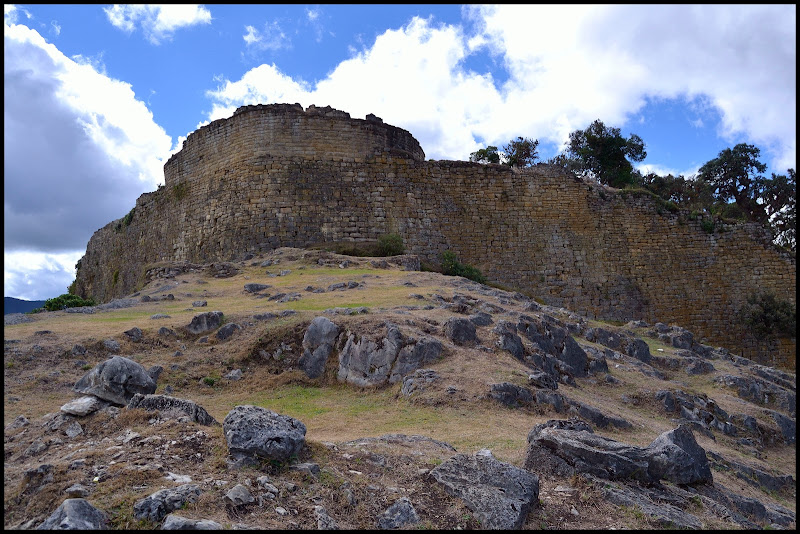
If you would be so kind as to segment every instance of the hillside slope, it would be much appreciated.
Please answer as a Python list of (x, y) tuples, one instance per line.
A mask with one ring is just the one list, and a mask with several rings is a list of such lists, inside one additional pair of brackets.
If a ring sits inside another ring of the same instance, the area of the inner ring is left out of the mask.
[[(414, 270), (416, 257), (355, 258), (319, 251), (284, 248), (239, 262), (204, 265), (164, 264), (151, 267), (143, 290), (99, 307), (38, 314), (21, 323), (7, 317), (4, 332), (4, 528), (37, 528), (67, 499), (86, 499), (114, 529), (169, 528), (184, 520), (206, 520), (221, 528), (351, 529), (394, 528), (478, 528), (497, 525), (523, 529), (696, 528), (795, 528), (796, 377), (694, 341), (692, 333), (675, 325), (636, 323), (616, 325), (591, 321), (565, 309), (543, 306), (524, 296), (454, 277)], [(287, 460), (262, 456), (252, 466), (234, 459), (232, 410), (250, 404), (302, 423), (305, 439)], [(88, 396), (72, 389), (117, 354), (142, 366), (153, 380), (161, 409), (124, 406), (88, 395), (95, 411), (78, 416), (71, 401)], [(166, 489), (184, 495), (155, 505), (157, 491)], [(205, 410), (176, 408), (172, 399), (194, 402)], [(211, 324), (215, 311), (222, 312), (222, 325), (199, 325), (198, 315)], [(497, 485), (517, 478), (528, 481), (514, 489)], [(481, 494), (459, 489), (459, 485), (490, 488)], [(203, 412), (220, 424), (201, 424)], [(467, 482), (470, 468), (483, 483)], [(490, 478), (491, 465), (505, 474)]]

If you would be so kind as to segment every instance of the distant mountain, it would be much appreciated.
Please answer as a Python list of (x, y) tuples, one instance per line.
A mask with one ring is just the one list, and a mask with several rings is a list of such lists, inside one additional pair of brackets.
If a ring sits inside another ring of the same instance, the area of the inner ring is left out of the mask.
[(8, 297), (4, 297), (4, 314), (17, 313), (25, 313), (37, 308), (43, 307), (46, 301), (44, 300), (30, 301)]

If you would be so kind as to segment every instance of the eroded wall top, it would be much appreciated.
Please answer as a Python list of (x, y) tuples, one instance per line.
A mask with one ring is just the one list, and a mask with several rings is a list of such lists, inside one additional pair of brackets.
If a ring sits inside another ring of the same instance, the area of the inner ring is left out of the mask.
[(273, 157), (294, 157), (335, 161), (360, 161), (383, 154), (406, 157), (415, 161), (424, 161), (425, 155), (417, 140), (406, 130), (384, 123), (381, 119), (371, 114), (364, 119), (352, 119), (348, 113), (327, 107), (310, 106), (305, 111), (300, 104), (271, 104), (239, 107), (230, 118), (217, 120), (202, 127), (188, 136), (179, 152), (173, 155), (164, 166), (166, 187), (171, 187), (198, 177), (236, 166), (246, 156), (255, 167)]

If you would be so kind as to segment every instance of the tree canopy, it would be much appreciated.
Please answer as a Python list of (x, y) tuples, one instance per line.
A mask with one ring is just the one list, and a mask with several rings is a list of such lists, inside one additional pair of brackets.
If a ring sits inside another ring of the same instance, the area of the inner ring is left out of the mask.
[(614, 187), (621, 188), (634, 182), (633, 166), (630, 161), (639, 162), (644, 160), (646, 156), (645, 144), (641, 138), (635, 134), (626, 139), (622, 137), (619, 128), (607, 127), (598, 118), (586, 130), (576, 130), (570, 134), (566, 153), (577, 162), (581, 171), (591, 173), (600, 183)]
[(504, 146), (502, 152), (498, 152), (497, 146), (490, 146), (478, 150), (470, 154), (470, 161), (474, 162), (502, 164), (510, 166), (527, 167), (532, 166), (538, 158), (538, 149), (539, 141), (521, 137), (517, 137)]

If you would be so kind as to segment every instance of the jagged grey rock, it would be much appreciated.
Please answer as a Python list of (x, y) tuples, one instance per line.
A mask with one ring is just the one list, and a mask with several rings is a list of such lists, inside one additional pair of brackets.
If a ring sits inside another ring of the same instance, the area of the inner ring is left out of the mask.
[(220, 311), (213, 311), (211, 312), (205, 312), (194, 316), (189, 325), (187, 325), (186, 330), (193, 334), (200, 334), (213, 331), (221, 325), (223, 317), (223, 313)]
[(103, 344), (105, 348), (112, 352), (119, 352), (121, 349), (121, 345), (116, 340), (112, 339), (107, 339), (103, 341)]
[(379, 343), (371, 339), (365, 338), (357, 339), (354, 334), (350, 333), (344, 346), (339, 355), (339, 367), (337, 376), (339, 380), (351, 383), (358, 386), (375, 386), (380, 385), (387, 381), (393, 364), (401, 347), (407, 342), (396, 324), (387, 323), (387, 334)]
[(542, 371), (534, 371), (533, 373), (529, 374), (528, 378), (529, 384), (539, 388), (543, 388), (548, 389), (555, 390), (558, 388), (558, 384), (551, 376), (546, 373)]
[(251, 293), (256, 293), (271, 287), (270, 285), (257, 283), (249, 283), (244, 285), (244, 291)]
[(534, 397), (532, 393), (529, 389), (506, 382), (501, 383), (492, 384), (490, 389), (489, 396), (507, 406), (512, 407), (531, 406), (534, 402)]
[(304, 335), (302, 344), (303, 350), (303, 354), (298, 363), (301, 369), (311, 378), (317, 378), (323, 374), (326, 361), (332, 352), (341, 329), (334, 323), (325, 317), (319, 316), (312, 320)]
[(650, 363), (652, 356), (650, 352), (649, 347), (645, 341), (639, 338), (633, 338), (627, 342), (625, 349), (625, 353), (629, 356), (633, 357), (645, 363)]
[(317, 530), (339, 530), (340, 528), (337, 522), (330, 516), (325, 508), (316, 504), (314, 507), (314, 511), (317, 521)]
[(221, 530), (225, 528), (222, 525), (212, 520), (193, 520), (178, 516), (174, 514), (168, 514), (165, 518), (160, 530)]
[(538, 502), (539, 488), (539, 479), (537, 475), (512, 465), (501, 462), (494, 458), (490, 451), (484, 449), (470, 456), (463, 454), (457, 454), (433, 469), (430, 474), (435, 480), (444, 486), (447, 492), (462, 499), (467, 507), (472, 510), (484, 529), (519, 529), (524, 522), (531, 508)]
[(651, 474), (659, 479), (666, 479), (677, 484), (713, 483), (713, 478), (705, 451), (696, 441), (688, 425), (682, 425), (675, 429), (664, 433), (657, 437), (647, 448), (650, 458), (649, 462)]
[(134, 342), (140, 342), (143, 336), (142, 330), (137, 327), (134, 327), (129, 330), (125, 331), (124, 333), (130, 340)]
[(68, 414), (78, 416), (85, 416), (98, 410), (107, 405), (108, 404), (92, 394), (76, 399), (65, 404), (60, 409), (61, 411)]
[(403, 497), (398, 500), (382, 513), (378, 516), (377, 525), (379, 529), (388, 530), (402, 527), (419, 522), (419, 517), (410, 500), (406, 497)]
[(86, 500), (82, 498), (74, 498), (65, 500), (42, 524), (37, 527), (37, 530), (104, 530), (108, 528), (108, 519), (105, 513), (97, 509)]
[(446, 337), (458, 345), (464, 345), (477, 342), (476, 326), (472, 321), (466, 318), (453, 317), (447, 320), (444, 326), (444, 332)]
[(223, 429), (231, 457), (236, 462), (242, 464), (254, 463), (259, 459), (274, 460), (280, 462), (288, 462), (299, 453), (305, 441), (306, 427), (302, 422), (287, 416), (281, 415), (269, 410), (251, 405), (242, 405), (234, 407), (223, 420)]
[(226, 504), (233, 507), (238, 507), (254, 503), (256, 500), (245, 485), (238, 484), (227, 492), (223, 499)]
[(174, 488), (169, 488), (160, 490), (134, 503), (134, 517), (139, 520), (144, 519), (155, 522), (159, 522), (168, 514), (173, 511), (181, 508), (188, 502), (195, 502), (201, 493), (200, 486), (192, 484), (185, 484)]
[(582, 430), (574, 430), (571, 422), (560, 425), (550, 423), (536, 426), (527, 437), (531, 445), (537, 445), (532, 450), (530, 446), (528, 453), (540, 454), (542, 447), (561, 458), (577, 471), (612, 480), (632, 479), (651, 485), (662, 478), (678, 484), (713, 483), (710, 468), (704, 449), (697, 444), (690, 429), (684, 425), (660, 435), (646, 448), (632, 446)]
[(238, 324), (234, 323), (230, 323), (223, 326), (217, 331), (216, 336), (219, 340), (225, 340), (232, 336), (234, 332), (240, 330), (241, 328)]
[(414, 392), (422, 391), (430, 384), (440, 379), (440, 375), (431, 369), (418, 369), (403, 379), (403, 383), (401, 389), (401, 394), (407, 397), (411, 396)]
[(389, 377), (389, 383), (394, 384), (401, 380), (410, 373), (426, 365), (436, 362), (440, 357), (443, 351), (443, 344), (434, 338), (423, 338), (415, 343), (404, 346), (399, 352)]
[(160, 411), (163, 417), (187, 416), (194, 422), (207, 426), (219, 424), (205, 409), (193, 401), (164, 395), (149, 394), (147, 395), (137, 394), (132, 397), (127, 406), (129, 409), (138, 408), (150, 411)]
[(114, 356), (108, 360), (102, 362), (86, 373), (74, 386), (73, 390), (79, 393), (90, 394), (115, 404), (126, 405), (136, 393), (149, 394), (156, 392), (156, 382), (140, 364), (121, 356)]

